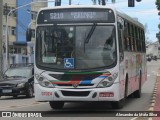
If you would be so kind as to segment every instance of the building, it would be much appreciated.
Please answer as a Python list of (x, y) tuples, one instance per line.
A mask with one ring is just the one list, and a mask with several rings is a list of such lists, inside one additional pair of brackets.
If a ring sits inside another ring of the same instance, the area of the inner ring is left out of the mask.
[[(31, 27), (34, 34), (35, 32), (35, 26), (34, 22), (36, 18), (36, 15), (39, 9), (43, 7), (47, 7), (48, 2), (47, 4), (47, 0), (43, 0), (44, 1), (46, 1), (46, 2), (40, 3), (37, 2), (37, 3), (18, 9), (12, 13), (13, 14), (9, 17), (8, 26), (8, 32), (7, 36), (9, 45), (8, 44), (9, 58), (9, 64), (26, 63), (33, 63), (34, 59), (33, 60), (34, 48), (34, 36), (33, 34), (32, 40), (33, 41), (28, 43), (26, 39), (26, 31), (28, 27)], [(16, 8), (20, 6), (22, 6), (31, 2), (42, 1), (42, 0), (7, 0), (3, 0), (3, 9), (4, 7), (3, 14), (3, 50), (4, 54), (3, 58), (4, 62), (4, 67), (8, 64), (6, 64), (5, 63), (7, 63), (5, 57), (6, 59), (6, 49), (5, 45), (6, 41), (5, 40), (6, 30), (6, 26), (7, 16), (10, 11), (11, 10)], [(29, 26), (31, 22), (32, 23), (31, 26)]]
[(160, 58), (160, 45), (158, 41), (155, 41), (157, 42), (147, 44), (146, 47), (146, 55), (149, 56), (157, 56), (155, 57)]

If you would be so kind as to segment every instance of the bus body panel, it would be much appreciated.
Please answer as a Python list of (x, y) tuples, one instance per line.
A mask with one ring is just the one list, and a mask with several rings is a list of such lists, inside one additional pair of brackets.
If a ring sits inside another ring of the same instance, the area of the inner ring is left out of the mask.
[[(69, 88), (63, 87), (47, 88), (42, 86), (38, 84), (38, 82), (35, 77), (35, 85), (34, 83), (35, 91), (35, 97), (36, 101), (87, 101), (119, 101), (125, 97), (125, 90), (126, 88), (128, 89), (127, 96), (139, 89), (139, 82), (140, 72), (141, 72), (142, 86), (146, 80), (147, 76), (146, 64), (145, 53), (139, 52), (129, 52), (124, 50), (124, 56), (123, 61), (120, 61), (119, 44), (118, 36), (117, 23), (112, 23), (113, 24), (117, 24), (115, 25), (116, 29), (116, 39), (117, 45), (116, 43), (117, 49), (117, 64), (113, 68), (104, 70), (102, 71), (108, 71), (111, 73), (118, 72), (118, 76), (114, 82), (112, 86), (104, 88), (97, 88), (96, 86), (92, 87), (80, 88), (75, 88), (67, 87)], [(123, 19), (123, 17), (135, 24), (142, 29), (143, 29), (143, 25), (140, 23), (134, 20), (130, 17), (119, 13), (112, 7), (93, 6), (87, 7), (87, 6), (83, 8), (92, 8), (102, 9), (111, 8), (115, 14), (115, 21), (117, 22), (117, 15), (121, 16)], [(35, 74), (39, 74), (44, 76), (45, 77), (50, 80), (57, 80), (57, 79), (49, 75), (50, 74), (54, 73), (59, 74), (66, 74), (63, 72), (49, 71), (41, 70), (39, 67), (38, 69), (35, 63)], [(75, 93), (76, 91), (78, 95), (79, 92), (84, 92), (84, 95), (86, 91), (89, 91), (89, 94), (84, 96), (74, 96), (68, 95), (70, 93), (76, 94)], [(76, 6), (71, 7), (67, 7), (56, 7), (52, 9), (75, 8), (75, 10), (77, 6), (75, 7)], [(127, 88), (126, 86), (126, 78), (128, 75), (128, 83)], [(96, 97), (92, 98), (94, 93), (97, 93)], [(82, 6), (78, 6), (78, 8), (82, 8), (84, 7)], [(65, 91), (63, 95), (61, 91)], [(55, 97), (57, 93), (59, 97)], [(108, 97), (105, 97), (109, 95), (107, 94), (112, 94)], [(39, 10), (48, 10), (46, 9), (47, 8)], [(64, 94), (68, 94), (67, 95), (66, 97)], [(100, 94), (101, 92), (101, 96), (100, 98)], [(95, 84), (98, 85), (98, 84), (99, 83)], [(138, 60), (140, 59), (141, 61)]]
[[(35, 97), (36, 101), (118, 101), (123, 98), (123, 94), (121, 94), (119, 80), (119, 75), (118, 75), (112, 86), (104, 88), (97, 88), (97, 86), (103, 79), (104, 78), (91, 80), (94, 82), (95, 86), (90, 87), (82, 87), (78, 86), (77, 88), (72, 87), (74, 86), (66, 87), (62, 87), (56, 86), (55, 88), (51, 88), (41, 87), (43, 86), (39, 85), (37, 79), (36, 81), (36, 77), (34, 78), (35, 84), (34, 83), (35, 93)], [(46, 79), (53, 80), (58, 80), (51, 76), (49, 75), (53, 74), (57, 74), (61, 75), (66, 74), (61, 72), (43, 71), (43, 72), (35, 66), (35, 74), (39, 74), (43, 75)], [(64, 91), (72, 91), (79, 92), (88, 91), (90, 92), (87, 96), (83, 97), (85, 96), (64, 96), (61, 91), (63, 90)], [(111, 69), (107, 70), (104, 71), (107, 71), (103, 73), (110, 72), (112, 76), (112, 74), (117, 72), (119, 68), (118, 64), (117, 66)], [(92, 98), (92, 97), (95, 92), (97, 94), (95, 98)], [(59, 98), (55, 96), (55, 92), (56, 93), (60, 96)], [(108, 96), (110, 97), (105, 96), (105, 94), (112, 94)], [(100, 97), (100, 93), (102, 93), (102, 97)], [(103, 72), (101, 71), (95, 71), (98, 72)], [(104, 93), (104, 97), (103, 95)]]
[[(119, 84), (117, 83), (115, 84), (114, 84), (110, 87), (106, 88), (102, 88), (86, 89), (67, 89), (51, 88), (45, 88), (41, 86), (38, 84), (34, 84), (35, 90), (35, 97), (36, 101), (63, 101), (67, 102), (68, 101), (73, 101), (71, 102), (76, 101), (118, 101), (120, 100), (119, 96), (119, 92), (120, 92), (118, 88), (119, 88)], [(64, 96), (61, 91), (65, 91), (72, 92), (72, 91), (77, 92), (83, 92), (88, 91), (90, 92), (89, 95), (85, 96)], [(105, 97), (105, 96), (100, 97), (100, 93), (108, 94), (112, 93), (111, 94), (109, 97)], [(94, 93), (98, 93), (97, 94), (95, 98), (92, 97)], [(55, 95), (55, 91), (59, 96), (60, 97), (56, 97)]]
[[(124, 91), (125, 89), (125, 87), (126, 77), (128, 73), (128, 91), (127, 95), (129, 95), (139, 89), (139, 85), (140, 73), (141, 71), (141, 83), (142, 81), (141, 85), (143, 85), (146, 80), (147, 73), (145, 65), (146, 60), (145, 59), (145, 54), (140, 53), (136, 53), (124, 52), (124, 60), (120, 65), (120, 72), (119, 70), (120, 78), (120, 83), (122, 82), (123, 85), (121, 86), (122, 90), (120, 91)], [(136, 56), (140, 56), (142, 61), (142, 63), (138, 63), (138, 57)]]

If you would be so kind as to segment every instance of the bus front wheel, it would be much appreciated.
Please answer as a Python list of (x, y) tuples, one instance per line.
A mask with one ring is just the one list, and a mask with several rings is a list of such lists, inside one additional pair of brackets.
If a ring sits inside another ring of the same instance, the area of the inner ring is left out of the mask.
[(111, 102), (112, 108), (116, 109), (120, 109), (123, 108), (124, 104), (125, 106), (125, 102), (128, 94), (128, 73), (126, 76), (125, 87), (124, 94), (124, 98), (118, 101), (115, 101)]
[(51, 107), (51, 108), (56, 109), (62, 109), (64, 105), (64, 102), (58, 101), (49, 101), (49, 103)]
[(141, 75), (140, 73), (139, 80), (139, 89), (137, 90), (133, 93), (134, 98), (140, 98), (141, 96), (141, 89), (142, 91), (141, 84), (142, 81), (141, 80)]

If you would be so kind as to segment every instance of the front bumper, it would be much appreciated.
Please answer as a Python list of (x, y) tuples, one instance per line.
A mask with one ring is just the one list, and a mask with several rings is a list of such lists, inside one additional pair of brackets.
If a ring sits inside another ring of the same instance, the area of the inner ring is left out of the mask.
[[(89, 101), (118, 101), (120, 100), (119, 89), (119, 84), (117, 83), (118, 84), (114, 84), (110, 87), (106, 88), (95, 88), (77, 89), (73, 89), (51, 88), (47, 88), (43, 87), (38, 84), (34, 84), (35, 92), (35, 97), (36, 101), (62, 101), (67, 102)], [(103, 96), (99, 95), (102, 93), (114, 93), (110, 96)]]
[(26, 94), (26, 90), (27, 89), (23, 88), (10, 87), (8, 88), (1, 88), (0, 86), (0, 96), (10, 96), (21, 95), (25, 95)]

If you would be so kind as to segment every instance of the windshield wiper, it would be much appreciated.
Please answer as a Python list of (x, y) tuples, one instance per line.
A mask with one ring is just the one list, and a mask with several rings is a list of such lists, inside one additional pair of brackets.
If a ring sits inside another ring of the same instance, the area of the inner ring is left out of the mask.
[(98, 24), (94, 23), (87, 36), (84, 42), (87, 43), (88, 43), (95, 29), (97, 25)]
[(91, 37), (97, 25), (98, 24), (94, 23), (89, 32), (85, 40), (84, 41), (84, 53), (85, 51), (85, 45), (88, 44)]
[(17, 75), (13, 76), (7, 76), (10, 77), (16, 78), (19, 77), (22, 78), (20, 77), (25, 78), (27, 77), (23, 76), (20, 76)]

